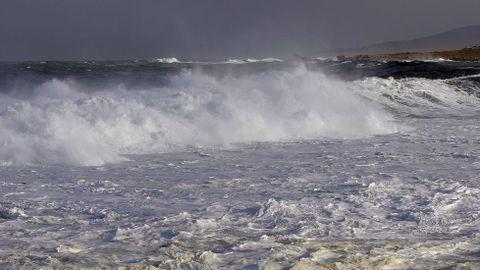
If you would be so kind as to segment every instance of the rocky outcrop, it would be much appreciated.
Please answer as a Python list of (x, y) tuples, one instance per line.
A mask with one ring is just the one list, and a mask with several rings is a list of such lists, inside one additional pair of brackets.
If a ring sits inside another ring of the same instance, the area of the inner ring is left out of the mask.
[(414, 61), (417, 60), (436, 60), (441, 59), (459, 61), (480, 61), (480, 46), (474, 46), (459, 50), (447, 51), (421, 52), (408, 52), (400, 53), (378, 54), (363, 54), (352, 56), (338, 56), (337, 58), (340, 60), (365, 61), (401, 61), (410, 60)]

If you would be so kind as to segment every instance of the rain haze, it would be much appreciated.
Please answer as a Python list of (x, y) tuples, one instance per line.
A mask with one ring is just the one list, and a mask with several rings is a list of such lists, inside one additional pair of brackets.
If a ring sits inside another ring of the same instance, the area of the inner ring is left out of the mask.
[(295, 1), (275, 0), (254, 1), (250, 0), (208, 0), (200, 1), (186, 0), (164, 1), (142, 0), (137, 1), (115, 0), (85, 0), (81, 1), (63, 0), (3, 0), (0, 4), (0, 60), (51, 60), (94, 59), (149, 59), (161, 57), (171, 57), (205, 59), (213, 59), (233, 57), (287, 57), (297, 54), (311, 54), (318, 51), (361, 46), (382, 41), (409, 39), (429, 35), (462, 26), (480, 24), (479, 16), (480, 2), (475, 0), (443, 1), (434, 0), (404, 1), (367, 0), (363, 1), (329, 0), (322, 1), (306, 0)]

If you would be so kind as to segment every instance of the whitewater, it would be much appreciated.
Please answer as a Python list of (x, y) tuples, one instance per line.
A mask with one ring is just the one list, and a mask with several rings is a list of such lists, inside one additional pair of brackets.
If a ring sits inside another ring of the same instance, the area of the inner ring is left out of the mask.
[(330, 60), (233, 59), (207, 62), (163, 58), (148, 61), (98, 62), (40, 62), (0, 63), (0, 267), (7, 269), (48, 269), (52, 268), (115, 269), (119, 267), (173, 269), (475, 269), (480, 265), (480, 177), (480, 64), (448, 61), (428, 62), (345, 62)]
[[(181, 71), (177, 74), (167, 76), (165, 85), (158, 87), (151, 86), (140, 88), (111, 83), (93, 92), (85, 91), (85, 87), (71, 80), (52, 79), (26, 89), (12, 89), (2, 100), (0, 127), (3, 131), (0, 138), (4, 145), (0, 151), (0, 161), (4, 164), (56, 164), (101, 165), (122, 160), (121, 155), (156, 153), (181, 149), (187, 147), (221, 147), (240, 142), (273, 141), (326, 137), (353, 138), (396, 131), (394, 127), (387, 123), (389, 117), (351, 94), (352, 86), (335, 80), (330, 80), (320, 72), (309, 71), (304, 67), (296, 67), (291, 70), (246, 75), (239, 77), (229, 75), (223, 78), (217, 78), (199, 71)], [(27, 92), (28, 96), (17, 97), (16, 92)]]

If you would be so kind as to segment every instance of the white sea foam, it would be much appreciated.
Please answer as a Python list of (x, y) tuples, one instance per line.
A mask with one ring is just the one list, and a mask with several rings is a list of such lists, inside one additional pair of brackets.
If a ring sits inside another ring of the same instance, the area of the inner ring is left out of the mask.
[(233, 76), (218, 78), (199, 72), (185, 71), (170, 78), (166, 86), (153, 89), (127, 89), (121, 85), (113, 86), (98, 92), (86, 93), (74, 82), (55, 79), (35, 87), (30, 98), (1, 97), (0, 124), (1, 134), (0, 163), (5, 164), (53, 164), (98, 165), (122, 160), (122, 154), (137, 154), (161, 152), (191, 146), (224, 146), (236, 142), (269, 141), (323, 137), (344, 138), (356, 138), (396, 131), (388, 115), (372, 106), (354, 94), (353, 85), (329, 79), (323, 73), (307, 70), (304, 66), (288, 71), (271, 71), (253, 75)]
[(230, 59), (222, 63), (233, 64), (238, 64), (257, 63), (262, 62), (266, 63), (283, 62), (283, 60), (282, 59), (274, 58), (267, 58), (259, 59), (253, 58), (250, 58), (246, 59)]
[(224, 62), (220, 62), (222, 63), (231, 64), (246, 64), (247, 62), (248, 61), (237, 59), (230, 59)]
[(166, 63), (170, 64), (175, 63), (180, 63), (180, 61), (176, 58), (160, 58), (155, 60), (160, 63)]
[(470, 89), (472, 91), (479, 91), (478, 87), (472, 83), (462, 79), (478, 77), (478, 75), (474, 75), (444, 80), (433, 80), (422, 78), (408, 78), (402, 79), (370, 77), (357, 82), (363, 89), (361, 94), (379, 103), (392, 107), (399, 111), (421, 115), (428, 115), (432, 116), (436, 113), (446, 114), (474, 114), (478, 111), (479, 98), (466, 90)]
[(250, 63), (263, 62), (282, 62), (283, 60), (276, 58), (268, 58), (258, 59), (252, 58), (248, 58), (246, 61)]
[(434, 63), (443, 62), (453, 62), (453, 60), (444, 58), (435, 58), (437, 59), (425, 60), (423, 61), (426, 62), (436, 62)]

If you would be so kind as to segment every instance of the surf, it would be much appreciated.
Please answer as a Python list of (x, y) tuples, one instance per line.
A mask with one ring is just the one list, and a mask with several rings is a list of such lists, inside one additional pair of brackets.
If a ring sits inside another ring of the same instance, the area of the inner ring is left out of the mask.
[[(231, 73), (223, 76), (217, 76), (198, 70), (186, 69), (174, 74), (165, 75), (166, 84), (148, 87), (141, 84), (117, 82), (108, 84), (94, 91), (89, 90), (87, 86), (76, 80), (54, 78), (26, 89), (19, 87), (2, 92), (0, 115), (1, 140), (0, 163), (4, 165), (49, 164), (88, 165), (95, 166), (124, 161), (127, 154), (149, 154), (181, 150), (190, 147), (227, 147), (233, 144), (264, 141), (272, 142), (290, 140), (328, 138), (352, 139), (396, 132), (399, 128), (393, 123), (391, 115), (356, 93), (357, 85), (330, 78), (320, 71), (309, 69), (302, 64), (285, 70), (273, 70), (244, 74)], [(16, 92), (29, 92), (29, 96), (17, 96)]]

